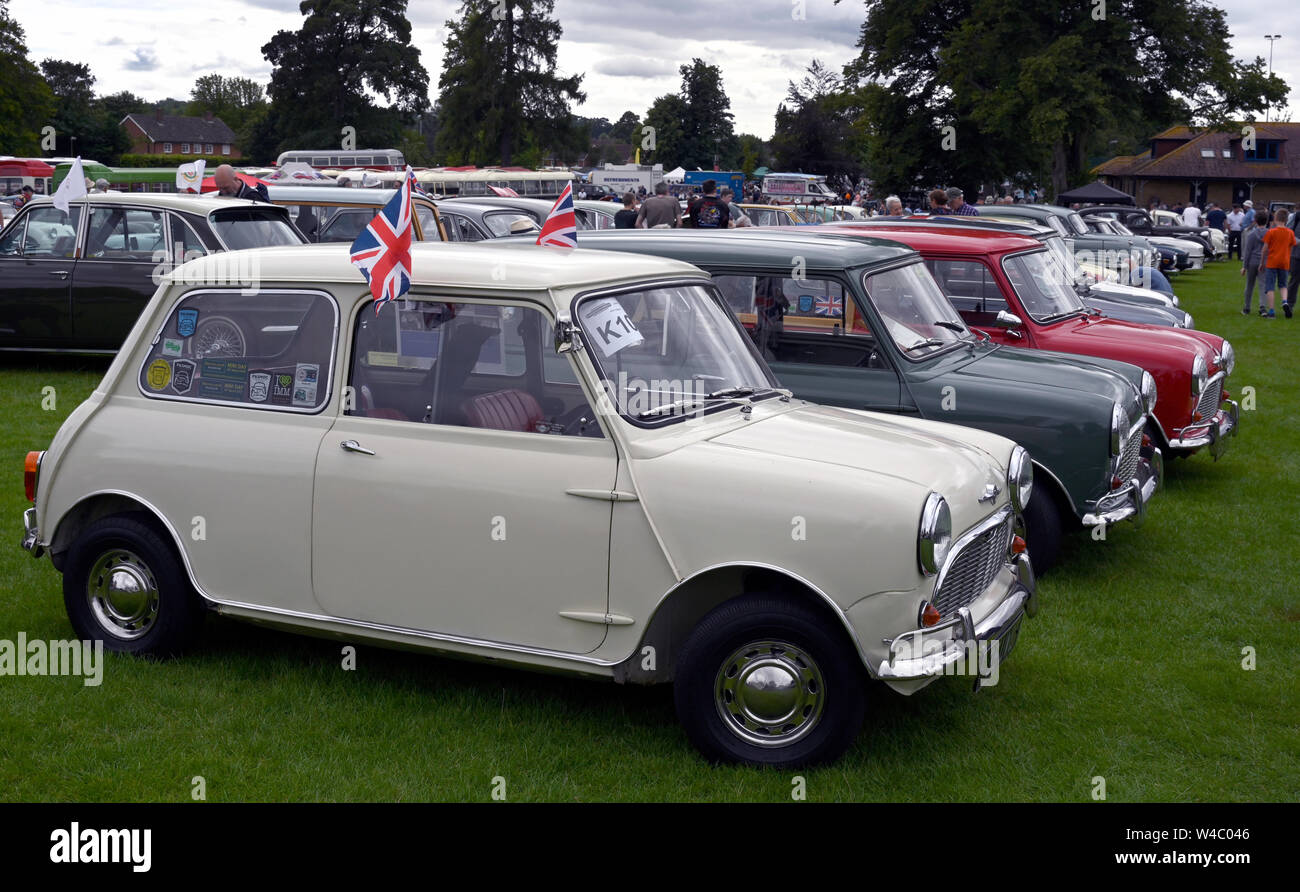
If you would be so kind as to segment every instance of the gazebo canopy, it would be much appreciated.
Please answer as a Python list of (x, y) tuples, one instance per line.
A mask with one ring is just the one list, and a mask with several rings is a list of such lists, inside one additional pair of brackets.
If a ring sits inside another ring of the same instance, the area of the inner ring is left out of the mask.
[(1074, 202), (1102, 204), (1124, 204), (1131, 205), (1136, 204), (1131, 196), (1100, 181), (1096, 181), (1090, 184), (1062, 193), (1058, 197), (1058, 203), (1063, 206), (1067, 206)]

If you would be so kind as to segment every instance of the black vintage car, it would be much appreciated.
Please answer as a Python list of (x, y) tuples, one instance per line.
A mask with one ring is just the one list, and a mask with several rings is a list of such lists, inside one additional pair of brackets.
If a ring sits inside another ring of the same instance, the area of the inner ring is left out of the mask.
[(306, 244), (306, 239), (292, 224), (285, 208), (253, 201), (211, 196), (109, 193), (72, 201), (66, 214), (45, 197), (34, 199), (0, 233), (0, 350), (61, 350), (103, 353), (115, 353), (164, 275), (188, 259), (212, 253), (268, 246)]
[(1128, 229), (1137, 235), (1148, 236), (1169, 236), (1191, 240), (1201, 244), (1207, 260), (1215, 256), (1214, 247), (1208, 226), (1189, 227), (1181, 226), (1157, 225), (1148, 212), (1141, 208), (1119, 205), (1088, 206), (1084, 211), (1089, 215), (1108, 217), (1119, 220)]

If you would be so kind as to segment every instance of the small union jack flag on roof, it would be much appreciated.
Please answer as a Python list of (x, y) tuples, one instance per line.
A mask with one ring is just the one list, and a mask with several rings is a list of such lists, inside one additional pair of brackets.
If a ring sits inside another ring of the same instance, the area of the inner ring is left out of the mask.
[(577, 224), (572, 195), (572, 185), (570, 182), (564, 189), (549, 213), (536, 240), (537, 245), (548, 245), (573, 248), (577, 247)]
[(413, 235), (412, 216), (412, 191), (416, 186), (414, 173), (408, 165), (402, 187), (359, 235), (351, 246), (351, 262), (359, 268), (369, 283), (371, 292), (374, 297), (376, 316), (383, 304), (401, 296), (410, 290), (412, 270), (411, 244)]

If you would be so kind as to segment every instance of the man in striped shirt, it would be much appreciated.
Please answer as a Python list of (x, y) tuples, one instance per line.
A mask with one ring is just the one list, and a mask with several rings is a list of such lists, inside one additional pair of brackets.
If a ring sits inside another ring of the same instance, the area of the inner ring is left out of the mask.
[(948, 206), (952, 214), (956, 215), (979, 216), (979, 212), (977, 208), (964, 202), (964, 194), (962, 190), (953, 186), (945, 191), (948, 197)]

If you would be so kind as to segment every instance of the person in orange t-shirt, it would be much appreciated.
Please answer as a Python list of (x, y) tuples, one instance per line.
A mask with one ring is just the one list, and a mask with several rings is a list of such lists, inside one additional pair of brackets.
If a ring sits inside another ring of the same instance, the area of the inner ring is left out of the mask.
[[(1264, 280), (1265, 300), (1267, 304), (1267, 314), (1261, 304), (1260, 315), (1275, 318), (1274, 303), (1274, 287), (1285, 291), (1287, 284), (1287, 274), (1290, 264), (1290, 250), (1296, 243), (1296, 234), (1285, 225), (1288, 218), (1288, 210), (1279, 208), (1274, 215), (1273, 226), (1263, 235), (1263, 249), (1261, 261), (1261, 270)], [(1286, 318), (1291, 318), (1293, 309), (1290, 303), (1284, 301), (1283, 307)]]

